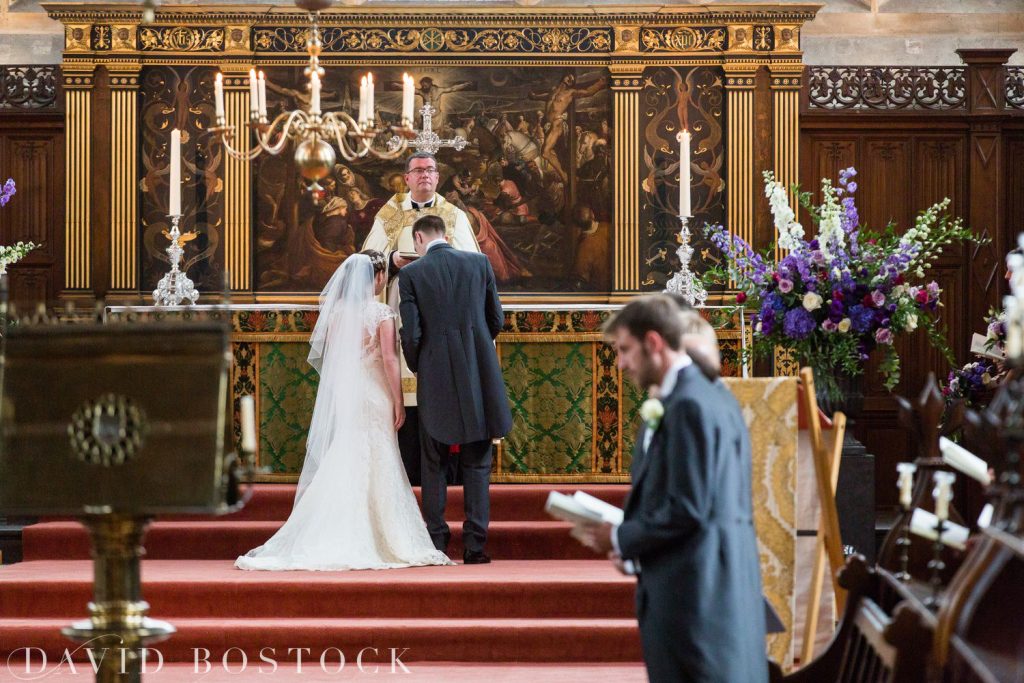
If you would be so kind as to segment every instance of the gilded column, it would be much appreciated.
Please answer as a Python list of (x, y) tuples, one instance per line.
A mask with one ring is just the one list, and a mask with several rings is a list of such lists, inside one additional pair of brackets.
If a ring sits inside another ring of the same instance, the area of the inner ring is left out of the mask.
[[(798, 198), (793, 186), (799, 182), (799, 104), (802, 64), (796, 63), (771, 64), (770, 68), (773, 105), (774, 171), (776, 179), (786, 187), (791, 207), (798, 211)], [(776, 348), (774, 368), (776, 376), (796, 376), (799, 371), (799, 360), (788, 350)], [(776, 248), (776, 258), (781, 258), (778, 248)]]
[(799, 63), (791, 64), (774, 64), (770, 66), (773, 107), (774, 171), (776, 178), (787, 188), (790, 203), (796, 210), (798, 198), (791, 186), (799, 182), (799, 118), (801, 77), (803, 66)]
[(737, 235), (749, 243), (753, 243), (754, 223), (755, 174), (754, 161), (754, 96), (756, 64), (728, 64), (724, 66), (725, 73), (726, 105), (727, 120), (726, 125), (727, 178), (726, 186), (727, 226), (731, 234)]
[[(225, 153), (224, 177), (225, 195), (225, 230), (224, 235), (225, 265), (230, 277), (230, 288), (235, 291), (252, 289), (251, 264), (251, 191), (250, 162), (236, 159)], [(243, 154), (250, 150), (248, 72), (247, 71), (233, 74), (225, 70), (224, 86), (225, 94), (225, 114), (228, 126), (234, 126), (235, 130), (232, 146)]]
[(639, 152), (640, 91), (642, 87), (642, 65), (611, 65), (613, 99), (614, 211), (613, 218), (615, 228), (613, 290), (617, 294), (638, 292), (640, 285), (639, 224), (640, 161)]
[(64, 64), (62, 68), (65, 99), (65, 266), (64, 288), (71, 290), (91, 290), (90, 264), (91, 254), (90, 234), (91, 154), (90, 127), (94, 65)]
[(130, 291), (138, 289), (137, 265), (138, 208), (138, 177), (137, 162), (139, 73), (141, 68), (139, 64), (123, 65), (118, 64), (109, 66), (111, 97), (111, 131), (110, 272), (110, 286), (111, 290)]

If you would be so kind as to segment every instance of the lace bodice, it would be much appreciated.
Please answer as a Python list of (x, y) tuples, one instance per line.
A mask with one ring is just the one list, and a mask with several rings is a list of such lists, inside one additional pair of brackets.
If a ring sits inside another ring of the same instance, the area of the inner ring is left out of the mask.
[(367, 308), (364, 315), (364, 333), (363, 354), (364, 358), (378, 359), (382, 357), (379, 331), (381, 323), (398, 317), (392, 308), (386, 304), (374, 301)]

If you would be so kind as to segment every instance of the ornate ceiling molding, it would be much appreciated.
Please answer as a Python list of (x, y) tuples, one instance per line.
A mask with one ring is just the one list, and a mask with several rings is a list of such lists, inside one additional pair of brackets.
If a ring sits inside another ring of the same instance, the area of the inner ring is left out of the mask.
[[(732, 5), (634, 8), (532, 8), (491, 10), (475, 7), (435, 9), (385, 8), (338, 8), (320, 14), (325, 56), (393, 56), (397, 54), (478, 57), (509, 55), (596, 57), (721, 54), (770, 56), (799, 54), (799, 35), (802, 24), (814, 17), (821, 4), (791, 5)], [(65, 54), (76, 58), (134, 53), (144, 57), (158, 53), (221, 56), (249, 54), (269, 57), (304, 53), (308, 16), (296, 10), (261, 6), (161, 6), (152, 24), (141, 24), (141, 8), (133, 3), (44, 3), (47, 14), (65, 24)]]

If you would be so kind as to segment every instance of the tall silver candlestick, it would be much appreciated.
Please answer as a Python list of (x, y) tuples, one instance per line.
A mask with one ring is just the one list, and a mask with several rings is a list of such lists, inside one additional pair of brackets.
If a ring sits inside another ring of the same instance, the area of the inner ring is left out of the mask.
[(690, 269), (690, 263), (693, 253), (693, 249), (690, 243), (690, 232), (688, 224), (692, 216), (679, 216), (681, 227), (679, 235), (680, 244), (676, 252), (681, 267), (668, 282), (665, 291), (680, 294), (694, 306), (703, 306), (707, 298), (707, 293), (701, 281)]
[(156, 305), (161, 306), (177, 306), (187, 299), (192, 306), (198, 301), (199, 294), (191, 280), (179, 267), (184, 252), (182, 242), (194, 238), (194, 234), (183, 240), (178, 227), (181, 215), (170, 216), (172, 224), (170, 232), (165, 234), (170, 241), (170, 245), (166, 249), (172, 269), (162, 277), (153, 293), (153, 298)]

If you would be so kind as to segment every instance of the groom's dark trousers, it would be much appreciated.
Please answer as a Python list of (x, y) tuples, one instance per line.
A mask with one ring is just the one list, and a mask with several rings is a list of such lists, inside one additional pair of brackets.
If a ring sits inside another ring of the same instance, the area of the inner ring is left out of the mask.
[(428, 530), (436, 547), (445, 551), (450, 533), (444, 518), (446, 479), (443, 469), (448, 444), (460, 444), (459, 458), (465, 499), (464, 550), (483, 552), (489, 515), (489, 477), (491, 465), (491, 440), (508, 434), (513, 422), (494, 341), (503, 327), (503, 315), (490, 262), (483, 254), (455, 250), (445, 242), (432, 246), (423, 257), (402, 268), (399, 275), (402, 349), (409, 368), (417, 374), (417, 406), (420, 423), (422, 508)]
[[(492, 464), (492, 445), (489, 440), (462, 444), (457, 459), (461, 471), (465, 503), (465, 520), (463, 524), (463, 549), (473, 552), (483, 552), (486, 543), (489, 518), (489, 481)], [(450, 445), (435, 440), (421, 427), (420, 431), (422, 486), (422, 509), (430, 536), (436, 548), (446, 551), (451, 535), (449, 527), (444, 517), (447, 495), (446, 474)]]

